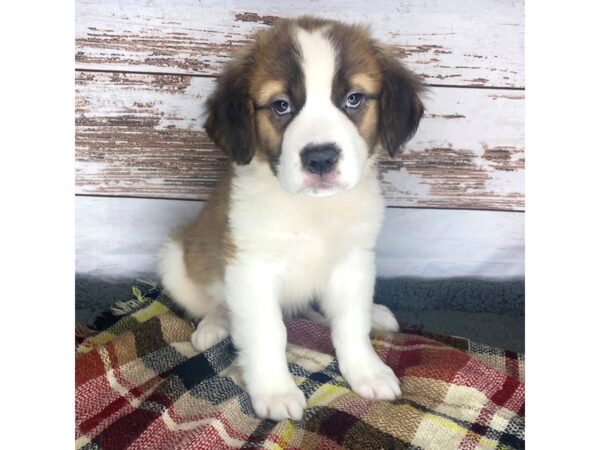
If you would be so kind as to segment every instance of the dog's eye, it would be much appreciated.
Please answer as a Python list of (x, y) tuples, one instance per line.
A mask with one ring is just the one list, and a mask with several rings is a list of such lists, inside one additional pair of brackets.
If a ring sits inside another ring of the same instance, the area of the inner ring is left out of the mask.
[(346, 97), (345, 108), (355, 109), (359, 107), (362, 103), (363, 102), (365, 97), (363, 94), (354, 92), (352, 93), (351, 93)]
[(280, 116), (286, 115), (290, 113), (291, 113), (291, 108), (290, 103), (286, 100), (284, 100), (280, 99), (282, 100), (276, 100), (276, 101), (272, 103), (272, 107), (275, 113)]

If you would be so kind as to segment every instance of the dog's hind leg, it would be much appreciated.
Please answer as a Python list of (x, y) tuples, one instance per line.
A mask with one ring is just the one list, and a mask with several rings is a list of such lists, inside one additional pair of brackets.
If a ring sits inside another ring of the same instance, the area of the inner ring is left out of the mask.
[(162, 284), (173, 301), (182, 307), (191, 318), (195, 319), (202, 318), (191, 337), (192, 344), (196, 350), (203, 351), (217, 343), (229, 335), (229, 323), (226, 305), (223, 300), (223, 289), (222, 282), (214, 282), (209, 285), (203, 285), (193, 281), (187, 274), (183, 256), (183, 249), (181, 243), (178, 239), (171, 239), (162, 247), (159, 259), (159, 270)]
[(373, 303), (371, 309), (371, 328), (374, 330), (379, 330), (391, 332), (397, 332), (399, 329), (399, 325), (392, 311), (387, 307), (383, 305)]
[[(397, 332), (399, 329), (399, 325), (392, 311), (387, 307), (383, 305), (373, 303), (371, 309), (371, 329), (392, 332)], [(329, 326), (329, 322), (325, 316), (310, 305), (306, 310), (301, 313), (301, 316), (311, 321)]]
[(207, 287), (200, 284), (191, 279), (187, 274), (182, 245), (178, 239), (171, 239), (162, 246), (159, 256), (159, 271), (161, 282), (167, 293), (172, 300), (183, 308), (192, 318), (197, 319), (203, 317), (211, 311), (217, 302), (207, 291)]

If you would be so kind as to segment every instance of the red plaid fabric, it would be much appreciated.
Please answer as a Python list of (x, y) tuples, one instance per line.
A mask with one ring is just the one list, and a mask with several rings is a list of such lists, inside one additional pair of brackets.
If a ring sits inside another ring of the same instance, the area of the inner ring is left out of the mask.
[(471, 343), (465, 340), (406, 333), (372, 335), (373, 345), (384, 361), (393, 368), (401, 382), (402, 397), (394, 402), (381, 402), (362, 399), (351, 391), (339, 372), (327, 327), (303, 320), (288, 321), (288, 360), (290, 370), (307, 399), (308, 408), (299, 422), (260, 420), (255, 416), (235, 362), (235, 351), (229, 338), (203, 353), (195, 352), (189, 341), (193, 326), (169, 309), (169, 303), (159, 300), (127, 316), (104, 332), (84, 341), (78, 348), (76, 359), (76, 447), (87, 449), (155, 448), (160, 449), (288, 448), (295, 449), (457, 449), (524, 448), (524, 413), (523, 356)]

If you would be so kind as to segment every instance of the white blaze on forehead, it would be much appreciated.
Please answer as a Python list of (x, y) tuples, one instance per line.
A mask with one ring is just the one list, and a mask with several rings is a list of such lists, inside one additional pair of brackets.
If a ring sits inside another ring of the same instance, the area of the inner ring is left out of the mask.
[(330, 40), (324, 34), (325, 28), (309, 31), (302, 29), (298, 29), (297, 38), (302, 56), (302, 67), (304, 75), (306, 94), (306, 106), (316, 100), (330, 99), (333, 79), (335, 71), (335, 51)]
[[(327, 35), (328, 26), (316, 30), (308, 31), (300, 28), (296, 28), (296, 39), (301, 55), (301, 65), (303, 73), (306, 98), (284, 132), (277, 176), (284, 190), (290, 193), (304, 192), (313, 196), (326, 196), (351, 189), (360, 181), (368, 154), (368, 147), (352, 120), (338, 107), (332, 101), (332, 86), (336, 69), (336, 49)], [(339, 149), (339, 158), (330, 177), (329, 185), (324, 185), (304, 168), (301, 157), (303, 150), (309, 145), (322, 145), (333, 144)]]

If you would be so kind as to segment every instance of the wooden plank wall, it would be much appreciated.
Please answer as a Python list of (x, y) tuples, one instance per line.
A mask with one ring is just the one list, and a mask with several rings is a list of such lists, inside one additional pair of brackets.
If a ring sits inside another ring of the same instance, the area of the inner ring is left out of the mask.
[(76, 112), (76, 196), (106, 196), (106, 209), (113, 197), (205, 200), (223, 171), (226, 160), (202, 130), (203, 102), (214, 85), (216, 75), (236, 49), (251, 41), (254, 31), (267, 27), (278, 17), (291, 17), (308, 13), (334, 19), (367, 24), (378, 39), (391, 46), (396, 55), (430, 87), (425, 102), (427, 110), (420, 127), (402, 155), (393, 159), (385, 157), (381, 160), (383, 189), (389, 206), (459, 210), (510, 211), (518, 214), (524, 211), (524, 113), (523, 0), (372, 0), (368, 2), (332, 0), (297, 1), (197, 0), (76, 0)]

